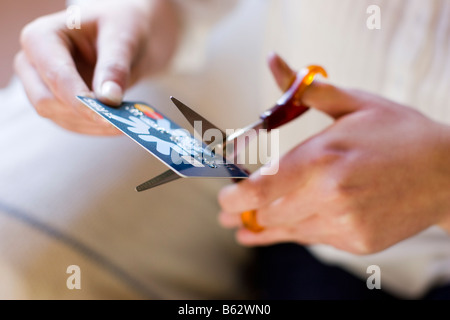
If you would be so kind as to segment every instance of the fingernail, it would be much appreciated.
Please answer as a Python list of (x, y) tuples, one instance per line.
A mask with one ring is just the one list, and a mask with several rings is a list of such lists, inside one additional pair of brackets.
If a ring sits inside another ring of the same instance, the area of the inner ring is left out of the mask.
[(102, 84), (101, 89), (101, 94), (102, 98), (108, 100), (108, 102), (118, 105), (122, 102), (123, 94), (121, 87), (116, 83), (112, 81), (107, 81)]
[(279, 58), (278, 54), (274, 51), (270, 51), (267, 56), (268, 59), (270, 60), (275, 58)]

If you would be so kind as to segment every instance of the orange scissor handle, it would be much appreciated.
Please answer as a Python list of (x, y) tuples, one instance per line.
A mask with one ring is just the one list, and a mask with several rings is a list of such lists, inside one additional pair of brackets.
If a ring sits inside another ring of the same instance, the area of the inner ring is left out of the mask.
[[(271, 109), (265, 112), (261, 117), (264, 122), (266, 129), (270, 130), (278, 127), (296, 118), (309, 109), (310, 108), (301, 104), (301, 97), (305, 90), (312, 84), (314, 79), (317, 74), (321, 74), (325, 79), (328, 75), (323, 67), (316, 65), (310, 65), (300, 70), (297, 74), (296, 78), (290, 87), (277, 102), (277, 104)], [(250, 210), (241, 213), (241, 220), (245, 228), (256, 233), (264, 230), (264, 228), (257, 223), (257, 210)]]
[(304, 92), (312, 83), (316, 75), (320, 74), (325, 77), (327, 77), (326, 71), (321, 66), (311, 65), (300, 70), (297, 74), (293, 82), (289, 88), (277, 102), (275, 106), (263, 113), (260, 117), (264, 122), (264, 128), (269, 131), (273, 129), (281, 126), (288, 122), (289, 122), (298, 117), (308, 110), (310, 108), (301, 103), (301, 97)]
[(307, 70), (306, 74), (301, 82), (306, 86), (309, 86), (313, 81), (316, 75), (319, 74), (326, 78), (328, 77), (328, 75), (325, 69), (322, 67), (318, 65), (311, 65), (304, 68)]
[(245, 211), (241, 213), (241, 220), (243, 224), (244, 228), (254, 232), (260, 232), (264, 230), (264, 228), (257, 223), (256, 218), (257, 211), (255, 210), (248, 210), (250, 211)]

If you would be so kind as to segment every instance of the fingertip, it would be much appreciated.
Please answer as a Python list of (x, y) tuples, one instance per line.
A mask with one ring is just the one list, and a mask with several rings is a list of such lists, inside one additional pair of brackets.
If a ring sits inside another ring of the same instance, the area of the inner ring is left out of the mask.
[(231, 211), (226, 209), (230, 208), (229, 207), (229, 204), (233, 202), (232, 200), (234, 197), (236, 193), (237, 189), (237, 185), (231, 184), (233, 185), (230, 185), (226, 186), (219, 191), (218, 196), (218, 200), (220, 207), (226, 211)]
[(267, 59), (269, 67), (276, 82), (278, 86), (282, 91), (286, 91), (290, 86), (295, 79), (296, 73), (278, 54), (274, 52), (270, 52)]
[(277, 59), (280, 59), (280, 56), (274, 51), (270, 51), (267, 55), (267, 61), (269, 65), (273, 64)]
[(242, 223), (240, 219), (239, 215), (231, 214), (225, 212), (221, 212), (218, 216), (218, 220), (220, 225), (225, 228), (231, 228), (242, 227)]
[(122, 103), (123, 95), (124, 95), (123, 90), (120, 85), (113, 81), (104, 81), (97, 93), (97, 98), (104, 103), (113, 106), (118, 106)]
[(260, 240), (261, 238), (260, 233), (255, 233), (247, 229), (243, 228), (240, 228), (236, 233), (236, 241), (241, 245), (250, 247), (253, 246), (261, 245)]

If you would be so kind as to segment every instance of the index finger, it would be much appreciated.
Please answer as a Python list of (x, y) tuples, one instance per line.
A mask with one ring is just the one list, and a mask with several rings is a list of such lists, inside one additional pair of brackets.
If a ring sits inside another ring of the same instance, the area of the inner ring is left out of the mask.
[(230, 185), (222, 189), (219, 194), (219, 202), (223, 210), (228, 213), (239, 213), (244, 211), (257, 209), (266, 206), (283, 195), (287, 194), (296, 189), (300, 188), (307, 183), (314, 174), (314, 165), (316, 154), (320, 153), (320, 138), (313, 137), (290, 151), (279, 160), (278, 171), (275, 175), (263, 175), (260, 170), (251, 175), (248, 179), (244, 180), (237, 184)]
[(56, 14), (49, 20), (45, 20), (41, 19), (25, 27), (21, 36), (21, 41), (24, 52), (43, 80), (55, 97), (62, 102), (72, 107), (74, 111), (92, 122), (92, 112), (86, 108), (76, 99), (76, 95), (89, 95), (90, 91), (78, 71), (70, 51), (71, 47), (70, 40), (63, 30), (58, 29), (53, 25), (65, 26), (63, 16)]

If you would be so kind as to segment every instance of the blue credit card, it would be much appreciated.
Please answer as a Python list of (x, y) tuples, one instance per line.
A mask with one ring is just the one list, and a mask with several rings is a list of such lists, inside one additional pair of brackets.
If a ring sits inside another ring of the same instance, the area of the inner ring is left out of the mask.
[(232, 163), (227, 163), (223, 156), (212, 153), (205, 144), (197, 139), (188, 131), (164, 115), (151, 105), (141, 102), (124, 102), (118, 107), (111, 107), (93, 98), (77, 96), (80, 101), (108, 121), (179, 175), (183, 177), (226, 178), (245, 178), (249, 176), (244, 170)]

